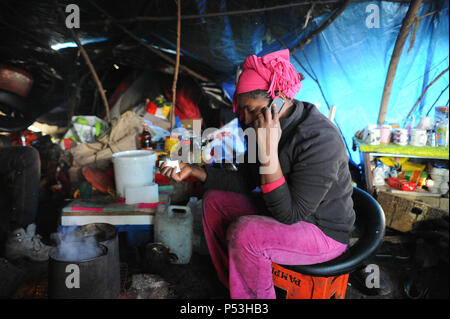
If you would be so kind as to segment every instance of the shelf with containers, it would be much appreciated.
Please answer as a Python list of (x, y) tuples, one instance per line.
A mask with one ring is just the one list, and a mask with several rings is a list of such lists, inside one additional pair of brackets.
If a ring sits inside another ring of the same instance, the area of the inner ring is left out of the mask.
[[(353, 140), (353, 150), (359, 149), (360, 156), (364, 169), (366, 189), (370, 194), (375, 194), (376, 186), (385, 186), (381, 176), (384, 171), (386, 180), (393, 191), (397, 188), (411, 195), (410, 191), (416, 191), (428, 196), (436, 196), (448, 194), (449, 124), (449, 106), (439, 106), (434, 108), (434, 120), (428, 116), (421, 116), (417, 124), (413, 116), (405, 118), (402, 122), (401, 127), (387, 124), (382, 125), (368, 124), (365, 129), (355, 133)], [(411, 170), (422, 175), (420, 180), (417, 174), (411, 175)], [(434, 174), (430, 173), (434, 166)], [(431, 175), (435, 176), (435, 184)], [(406, 163), (404, 168), (401, 163)], [(397, 177), (404, 178), (400, 181)], [(402, 174), (400, 177), (395, 174)], [(413, 183), (408, 185), (408, 181)], [(424, 184), (425, 180), (429, 183)]]
[[(449, 168), (448, 167), (449, 153), (449, 146), (441, 146), (437, 147), (425, 146), (419, 147), (408, 145), (403, 146), (394, 144), (393, 143), (387, 144), (372, 145), (364, 143), (365, 142), (355, 137), (354, 138), (354, 142), (359, 150), (362, 165), (363, 163), (366, 189), (370, 194), (374, 194), (377, 187), (373, 185), (373, 171), (377, 165), (375, 163), (378, 158), (384, 157), (401, 158), (408, 158), (416, 163), (433, 164)], [(439, 196), (437, 195), (431, 195), (427, 192), (421, 191), (419, 192), (431, 196)]]

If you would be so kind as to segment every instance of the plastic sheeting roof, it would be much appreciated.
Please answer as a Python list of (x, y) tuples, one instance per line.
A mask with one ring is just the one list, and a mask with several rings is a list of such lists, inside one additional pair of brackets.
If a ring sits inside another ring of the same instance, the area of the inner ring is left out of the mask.
[[(302, 90), (296, 95), (297, 99), (317, 104), (322, 112), (328, 116), (328, 106), (336, 105), (335, 121), (339, 126), (349, 148), (350, 155), (356, 163), (360, 162), (359, 155), (351, 149), (354, 133), (369, 124), (376, 124), (378, 118), (386, 75), (397, 36), (409, 4), (379, 1), (370, 1), (365, 3), (353, 3), (329, 26), (307, 46), (302, 50), (297, 51), (291, 59), (299, 72), (307, 72), (318, 80), (323, 91), (323, 96), (315, 81), (308, 74), (302, 84)], [(418, 17), (436, 11), (437, 13), (421, 18), (413, 44), (410, 48), (411, 32), (405, 44), (396, 73), (385, 121), (401, 124), (427, 85), (449, 66), (449, 1), (443, 1), (440, 6), (433, 3), (424, 3), (419, 10)], [(434, 118), (434, 106), (448, 105), (449, 94), (448, 92), (449, 76), (448, 72), (430, 87), (413, 114), (417, 124), (420, 116), (428, 115)], [(366, 11), (368, 5), (376, 5), (380, 10), (380, 21), (379, 28), (368, 28), (365, 23), (371, 11)], [(285, 35), (282, 40), (290, 49), (298, 44), (296, 32)], [(262, 49), (257, 55), (262, 55), (284, 47), (278, 42)], [(317, 18), (309, 27), (315, 29), (330, 15), (324, 15)], [(230, 95), (234, 94), (231, 82), (226, 86)], [(300, 38), (305, 38), (309, 31), (298, 34)]]
[[(373, 1), (355, 1), (329, 26), (301, 50), (295, 52), (291, 58), (298, 71), (306, 76), (297, 99), (317, 104), (324, 114), (328, 114), (328, 106), (335, 105), (337, 109), (335, 119), (347, 143), (351, 158), (358, 163), (360, 158), (351, 150), (352, 136), (366, 125), (377, 121), (385, 79), (397, 35), (409, 6), (409, 2)], [(304, 30), (305, 16), (311, 5), (238, 15), (182, 20), (182, 63), (220, 83), (228, 94), (232, 97), (235, 71), (248, 54), (261, 55), (284, 48), (279, 39), (291, 49), (298, 44), (298, 39), (303, 40), (333, 13), (340, 3), (315, 5), (312, 18)], [(10, 0), (0, 4), (0, 28), (3, 37), (0, 46), (0, 60), (28, 67), (44, 80), (51, 79), (50, 90), (38, 80), (35, 85), (45, 94), (37, 94), (43, 104), (55, 104), (73, 95), (75, 84), (86, 72), (85, 64), (76, 55), (76, 49), (51, 50), (51, 45), (71, 41), (70, 35), (55, 14), (54, 1), (27, 2)], [(449, 66), (449, 25), (448, 0), (442, 1), (424, 1), (417, 16), (434, 13), (420, 19), (413, 44), (410, 49), (411, 32), (406, 42), (397, 70), (386, 118), (390, 122), (401, 122), (425, 88), (438, 74)], [(110, 24), (104, 22), (104, 17), (87, 1), (60, 1), (61, 5), (77, 2), (81, 10), (81, 28), (77, 31), (84, 40), (100, 38), (102, 42), (85, 45), (100, 76), (115, 63), (136, 69), (145, 68), (153, 62), (151, 53)], [(126, 1), (95, 1), (117, 19), (125, 19), (141, 16), (173, 16), (176, 11), (174, 3), (165, 1)], [(175, 48), (176, 20), (169, 21), (123, 22), (125, 26), (149, 43), (167, 51)], [(296, 2), (285, 1), (191, 0), (182, 2), (182, 15), (249, 9)], [(432, 106), (448, 105), (448, 72), (429, 89), (414, 113), (416, 119), (428, 113)], [(367, 6), (375, 6), (379, 9), (380, 25), (374, 28), (367, 27), (366, 20), (371, 13)], [(317, 78), (322, 91), (312, 77)], [(91, 82), (90, 90), (95, 90)], [(432, 109), (429, 115), (435, 116)]]

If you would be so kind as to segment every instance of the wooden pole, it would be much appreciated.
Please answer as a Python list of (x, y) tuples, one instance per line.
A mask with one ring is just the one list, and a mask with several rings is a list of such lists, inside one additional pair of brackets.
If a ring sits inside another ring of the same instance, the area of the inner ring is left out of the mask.
[(415, 20), (416, 15), (423, 0), (412, 0), (409, 7), (408, 11), (404, 19), (395, 44), (388, 71), (386, 78), (379, 114), (378, 120), (378, 124), (384, 124), (390, 96), (395, 76), (396, 71), (403, 49), (404, 44), (409, 33), (411, 27)]
[[(109, 108), (108, 102), (102, 85), (99, 79), (96, 71), (86, 51), (82, 45), (78, 37), (71, 27), (69, 30), (71, 32), (72, 36), (78, 47), (89, 69), (96, 84), (104, 105), (105, 106), (106, 116), (106, 120), (110, 126), (111, 123)], [(58, 11), (62, 16), (64, 22), (65, 18), (64, 14), (61, 9), (61, 8), (58, 7)]]
[(171, 128), (173, 128), (175, 124), (175, 120), (176, 98), (176, 92), (177, 80), (179, 71), (180, 53), (180, 48), (181, 26), (181, 0), (177, 0), (177, 13), (178, 17), (177, 26), (177, 39), (176, 58), (176, 62), (175, 66), (173, 83), (172, 88), (172, 105), (170, 121), (171, 121)]

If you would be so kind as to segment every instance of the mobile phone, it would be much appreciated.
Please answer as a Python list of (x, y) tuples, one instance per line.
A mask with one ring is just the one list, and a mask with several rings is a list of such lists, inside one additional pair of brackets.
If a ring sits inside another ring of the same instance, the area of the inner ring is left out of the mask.
[(269, 106), (269, 110), (272, 111), (272, 106), (275, 105), (277, 110), (277, 113), (279, 113), (284, 105), (285, 101), (284, 99), (278, 96), (273, 100)]

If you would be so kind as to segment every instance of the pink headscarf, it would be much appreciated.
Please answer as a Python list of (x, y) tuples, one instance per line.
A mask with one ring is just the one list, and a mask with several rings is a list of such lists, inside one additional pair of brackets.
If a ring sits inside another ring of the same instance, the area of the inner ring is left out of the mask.
[(236, 111), (237, 99), (237, 95), (255, 90), (266, 90), (274, 100), (276, 91), (284, 93), (289, 99), (293, 99), (301, 87), (301, 77), (289, 60), (289, 49), (284, 50), (276, 51), (262, 57), (258, 57), (255, 55), (248, 56), (243, 63), (243, 70), (239, 78), (237, 86), (233, 98), (233, 111)]

